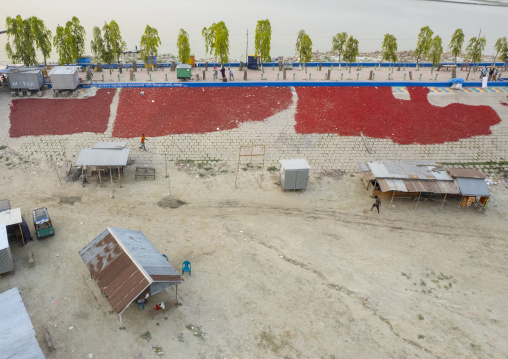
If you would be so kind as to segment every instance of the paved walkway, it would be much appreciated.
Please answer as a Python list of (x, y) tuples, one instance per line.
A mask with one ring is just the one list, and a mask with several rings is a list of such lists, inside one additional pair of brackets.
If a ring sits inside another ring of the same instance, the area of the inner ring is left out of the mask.
[[(164, 165), (166, 158), (173, 161), (182, 160), (202, 160), (217, 159), (236, 169), (240, 146), (245, 145), (266, 145), (265, 166), (279, 166), (278, 160), (286, 158), (306, 158), (315, 170), (338, 169), (348, 172), (357, 172), (357, 162), (371, 160), (398, 160), (425, 159), (451, 163), (502, 161), (508, 160), (508, 107), (500, 104), (507, 101), (506, 89), (490, 89), (486, 91), (467, 91), (451, 93), (441, 88), (433, 88), (428, 96), (430, 103), (437, 106), (444, 106), (454, 102), (472, 105), (489, 105), (498, 113), (502, 121), (491, 128), (492, 134), (488, 136), (479, 136), (454, 142), (435, 145), (398, 145), (387, 139), (366, 138), (373, 152), (369, 154), (361, 136), (341, 136), (333, 134), (314, 134), (304, 135), (295, 133), (295, 113), (298, 96), (293, 90), (293, 102), (290, 108), (275, 115), (262, 122), (253, 122), (243, 123), (237, 129), (201, 134), (186, 134), (149, 138), (147, 144), (148, 152), (138, 150), (139, 139), (121, 139), (112, 137), (112, 128), (116, 113), (120, 89), (112, 90), (117, 92), (111, 105), (111, 114), (107, 131), (101, 134), (85, 133), (60, 136), (49, 136), (9, 138), (9, 115), (11, 99), (8, 91), (0, 91), (0, 145), (7, 145), (27, 158), (40, 158), (75, 161), (81, 148), (92, 147), (97, 141), (127, 141), (131, 151), (131, 157), (138, 164)], [(405, 99), (410, 99), (404, 88), (393, 88), (394, 97)], [(89, 93), (94, 93), (96, 89), (88, 89)]]

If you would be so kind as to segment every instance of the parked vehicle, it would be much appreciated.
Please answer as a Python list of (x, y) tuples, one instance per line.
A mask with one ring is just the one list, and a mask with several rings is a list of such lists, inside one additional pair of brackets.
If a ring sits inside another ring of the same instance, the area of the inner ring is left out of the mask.
[(33, 218), (37, 239), (44, 238), (50, 236), (54, 236), (55, 232), (50, 218), (46, 207), (33, 210)]

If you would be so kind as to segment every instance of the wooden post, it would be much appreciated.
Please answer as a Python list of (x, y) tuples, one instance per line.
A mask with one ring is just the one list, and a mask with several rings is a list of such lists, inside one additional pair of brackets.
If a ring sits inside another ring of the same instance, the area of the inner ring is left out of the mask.
[(419, 192), (419, 194), (416, 206), (415, 205), (415, 210), (417, 208), (421, 194), (421, 192)]
[(390, 209), (391, 207), (393, 202), (395, 191), (393, 191), (392, 198), (390, 204)]
[(443, 209), (444, 204), (447, 197), (447, 194), (445, 194), (442, 204), (441, 209)]
[(112, 174), (112, 170), (110, 165), (109, 167), (110, 171), (111, 184), (113, 184)]
[(286, 68), (284, 68), (283, 71), (283, 80), (286, 80)]
[(101, 171), (99, 167), (98, 172), (100, 185), (102, 186)]
[(120, 312), (119, 317), (121, 325), (122, 329), (123, 327), (122, 316)]
[(61, 185), (62, 187), (62, 183), (56, 167), (56, 162), (52, 163), (54, 164), (54, 168), (58, 178)]
[(21, 226), (21, 224), (18, 225), (22, 236), (23, 244), (25, 247), (25, 240), (23, 232)]

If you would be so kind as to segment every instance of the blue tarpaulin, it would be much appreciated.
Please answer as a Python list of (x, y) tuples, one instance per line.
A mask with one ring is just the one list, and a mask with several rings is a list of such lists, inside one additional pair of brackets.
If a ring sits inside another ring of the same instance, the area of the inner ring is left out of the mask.
[(447, 81), (453, 84), (463, 84), (465, 83), (464, 79), (460, 78), (454, 78)]

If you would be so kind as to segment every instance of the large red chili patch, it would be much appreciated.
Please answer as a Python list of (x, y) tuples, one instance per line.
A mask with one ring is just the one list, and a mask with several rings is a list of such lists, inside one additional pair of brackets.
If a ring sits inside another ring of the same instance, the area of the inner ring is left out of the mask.
[(453, 103), (444, 107), (433, 106), (427, 100), (428, 88), (408, 88), (410, 100), (400, 100), (395, 98), (390, 87), (382, 87), (377, 89), (370, 87), (297, 87), (298, 101), (296, 119), (296, 132), (305, 134), (316, 133), (333, 133), (345, 136), (359, 136), (361, 131), (367, 137), (390, 139), (399, 144), (436, 144), (453, 141), (474, 136), (491, 134), (490, 127), (502, 121), (496, 113), (490, 106), (473, 106)]
[[(167, 88), (145, 89), (122, 89), (113, 132), (113, 136), (127, 138), (138, 137), (142, 134), (153, 137), (174, 134), (198, 134), (220, 130), (227, 130), (236, 128), (240, 123), (250, 121), (261, 121), (289, 107), (292, 102), (292, 95), (289, 88), (264, 87), (238, 88)], [(139, 94), (143, 91), (144, 95)]]
[(95, 96), (87, 99), (19, 99), (13, 100), (10, 113), (10, 121), (11, 125), (10, 132), (11, 137), (50, 135), (63, 135), (84, 132), (88, 132), (101, 133), (106, 131), (109, 117), (110, 117), (110, 107), (115, 91), (113, 90), (99, 89)]

